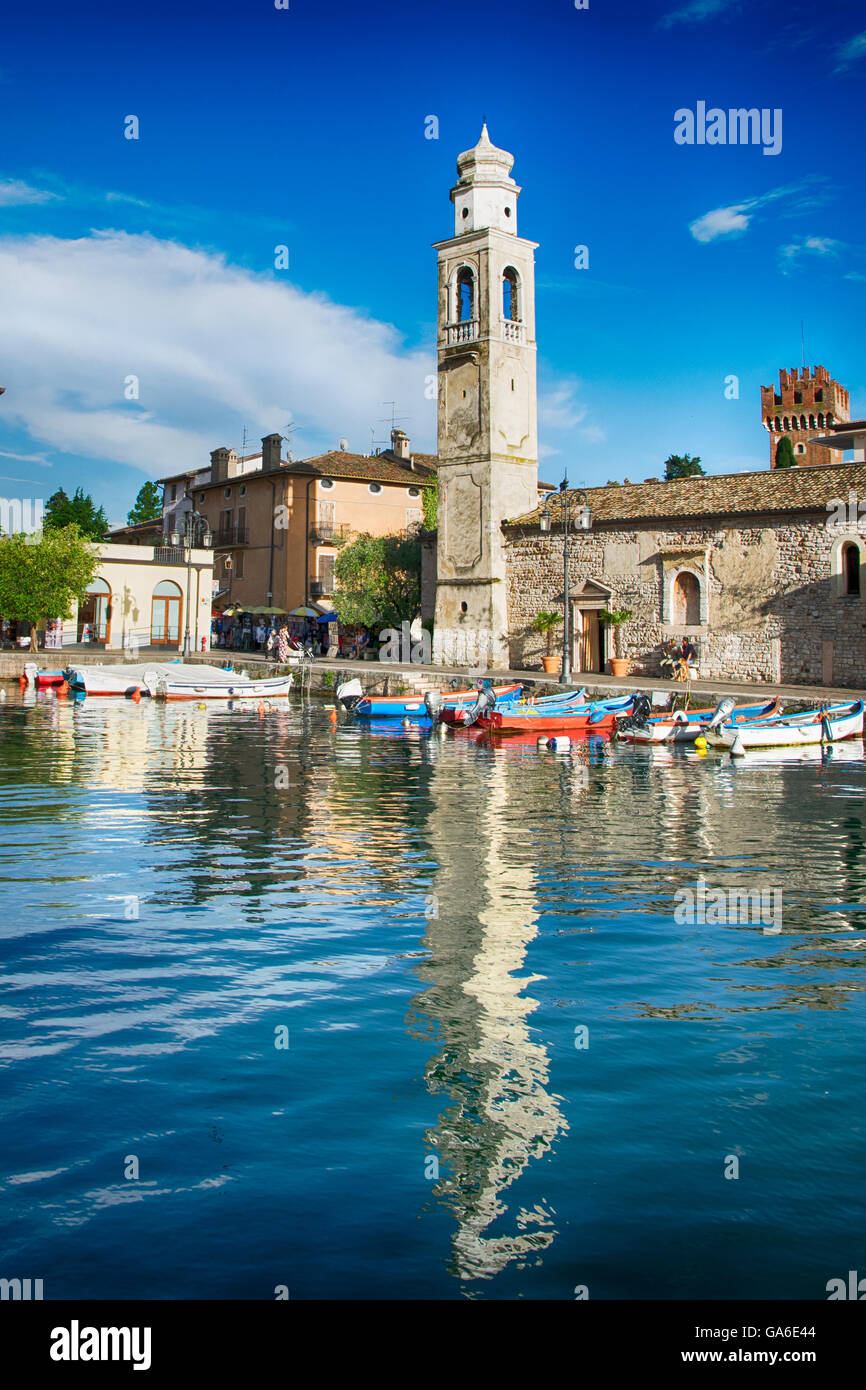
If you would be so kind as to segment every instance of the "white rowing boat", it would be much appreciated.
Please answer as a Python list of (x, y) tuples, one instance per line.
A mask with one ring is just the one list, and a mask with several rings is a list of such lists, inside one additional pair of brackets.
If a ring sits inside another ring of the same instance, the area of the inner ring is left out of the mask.
[(849, 704), (809, 710), (801, 714), (734, 724), (727, 723), (705, 731), (706, 740), (712, 747), (728, 751), (736, 757), (752, 749), (816, 745), (862, 736), (864, 724), (864, 701), (859, 700)]
[(135, 697), (148, 694), (156, 698), (171, 699), (201, 699), (272, 698), (288, 695), (293, 683), (293, 675), (254, 679), (243, 673), (211, 666), (178, 662), (72, 667), (65, 673), (70, 689), (90, 695)]

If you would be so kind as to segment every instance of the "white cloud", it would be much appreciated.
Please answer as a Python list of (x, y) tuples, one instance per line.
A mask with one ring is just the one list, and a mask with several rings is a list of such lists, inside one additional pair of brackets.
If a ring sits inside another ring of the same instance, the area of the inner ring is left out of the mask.
[(34, 187), (22, 181), (13, 179), (0, 180), (0, 207), (43, 204), (58, 199), (58, 195), (52, 192)]
[(730, 0), (689, 0), (686, 4), (662, 17), (658, 24), (660, 28), (671, 28), (678, 24), (699, 23), (716, 18), (730, 10), (734, 10), (739, 7)]
[[(382, 437), (383, 400), (395, 399), (417, 449), (435, 448), (435, 403), (426, 397), (427, 378), (437, 370), (434, 352), (407, 351), (396, 328), (282, 281), (232, 266), (220, 255), (148, 236), (106, 230), (73, 241), (49, 237), (0, 239), (0, 312), (7, 340), (15, 343), (15, 363), (7, 370), (4, 414), (40, 444), (75, 454), (127, 464), (155, 476), (208, 464), (210, 450), (222, 444), (239, 447), (244, 426), (253, 441), (294, 419), (300, 427), (293, 447), (297, 457), (335, 446), (343, 434), (358, 453), (369, 448), (371, 424)], [(124, 380), (132, 374), (139, 379), (139, 401), (124, 399)]]
[(845, 243), (832, 238), (810, 236), (801, 238), (780, 248), (780, 256), (782, 273), (786, 273), (795, 268), (803, 257), (810, 256), (821, 258), (837, 258), (845, 248)]
[(821, 195), (813, 191), (813, 185), (821, 181), (811, 176), (797, 184), (778, 187), (764, 194), (707, 212), (689, 225), (689, 230), (694, 239), (705, 244), (722, 237), (740, 237), (747, 231), (757, 210), (781, 199), (788, 199), (788, 207), (785, 211), (801, 211), (805, 208), (815, 206)]
[(690, 224), (689, 230), (694, 239), (702, 243), (707, 243), (723, 236), (738, 236), (744, 234), (748, 228), (751, 220), (750, 204), (746, 203), (712, 210)]
[(52, 467), (51, 462), (45, 458), (43, 454), (19, 453), (0, 449), (0, 457), (9, 458), (21, 462), (29, 462), (38, 464), (44, 467)]
[(840, 45), (837, 51), (837, 65), (834, 71), (838, 73), (846, 70), (866, 56), (866, 31), (863, 31)]

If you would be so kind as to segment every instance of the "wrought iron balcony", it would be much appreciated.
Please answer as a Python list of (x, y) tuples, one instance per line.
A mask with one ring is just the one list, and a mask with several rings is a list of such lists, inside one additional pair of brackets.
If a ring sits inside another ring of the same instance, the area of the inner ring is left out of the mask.
[(230, 527), (217, 529), (214, 533), (214, 548), (225, 548), (240, 545), (246, 545), (249, 540), (249, 527), (236, 525)]
[(168, 565), (185, 565), (187, 559), (185, 547), (158, 546), (154, 548), (154, 563)]
[(348, 539), (351, 533), (351, 527), (346, 524), (313, 523), (310, 528), (309, 535), (313, 544), (327, 544), (340, 545)]

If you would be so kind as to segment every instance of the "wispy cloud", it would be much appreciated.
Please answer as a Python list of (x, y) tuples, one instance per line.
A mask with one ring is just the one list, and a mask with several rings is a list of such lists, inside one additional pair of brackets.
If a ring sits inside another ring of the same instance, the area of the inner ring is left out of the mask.
[(44, 467), (52, 467), (51, 461), (46, 459), (43, 454), (24, 454), (4, 450), (0, 450), (0, 457), (11, 459), (18, 462), (26, 462), (35, 463)]
[(839, 73), (849, 69), (866, 56), (866, 31), (863, 31), (839, 46), (836, 53), (837, 63), (834, 72)]
[(588, 419), (589, 407), (580, 399), (581, 383), (574, 378), (569, 377), (558, 381), (554, 385), (543, 387), (539, 397), (539, 426), (543, 441), (539, 450), (540, 459), (549, 458), (562, 452), (555, 437), (563, 435), (562, 446), (566, 447), (574, 436), (587, 443), (602, 443), (607, 437), (604, 428)]
[(779, 251), (782, 273), (786, 274), (795, 268), (804, 257), (831, 258), (836, 260), (846, 248), (845, 243), (829, 237), (805, 236), (781, 247)]
[(43, 204), (58, 200), (59, 195), (53, 192), (35, 187), (17, 179), (0, 180), (0, 207), (5, 207)]
[(734, 12), (740, 7), (736, 0), (687, 0), (687, 3), (663, 16), (659, 22), (659, 28), (668, 29), (680, 24), (699, 24)]
[(705, 244), (723, 237), (738, 237), (744, 235), (749, 228), (756, 213), (762, 208), (781, 199), (792, 201), (788, 211), (815, 206), (819, 200), (814, 191), (815, 178), (809, 178), (798, 184), (779, 187), (761, 195), (709, 211), (689, 224), (689, 230), (695, 241)]

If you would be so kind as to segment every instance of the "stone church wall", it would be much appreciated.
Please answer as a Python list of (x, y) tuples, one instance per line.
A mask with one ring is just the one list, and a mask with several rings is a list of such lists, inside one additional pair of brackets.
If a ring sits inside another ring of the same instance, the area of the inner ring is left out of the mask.
[[(645, 524), (616, 530), (612, 523), (569, 540), (572, 597), (588, 579), (611, 590), (610, 606), (630, 609), (634, 615), (622, 630), (622, 651), (637, 674), (660, 675), (661, 644), (688, 634), (697, 647), (701, 677), (733, 680), (826, 684), (856, 687), (866, 682), (866, 568), (862, 569), (861, 595), (845, 595), (840, 556), (845, 541), (859, 545), (861, 565), (866, 567), (866, 545), (861, 537), (841, 534), (816, 519), (762, 518), (759, 525), (751, 517), (725, 527), (689, 521), (675, 527)], [(563, 568), (562, 537), (509, 526), (507, 552), (510, 665), (516, 669), (538, 669), (546, 640), (528, 629), (532, 618), (542, 609), (562, 610)], [(694, 573), (700, 585), (701, 621), (686, 626), (673, 610), (673, 585), (679, 570)], [(554, 631), (553, 650), (561, 653), (562, 626)]]

